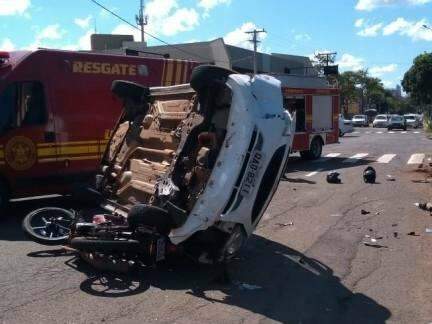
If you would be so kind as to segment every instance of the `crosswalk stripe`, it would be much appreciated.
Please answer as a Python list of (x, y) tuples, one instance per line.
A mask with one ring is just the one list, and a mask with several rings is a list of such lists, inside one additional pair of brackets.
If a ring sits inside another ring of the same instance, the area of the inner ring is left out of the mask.
[(327, 158), (333, 158), (337, 157), (341, 155), (341, 153), (330, 153), (324, 156)]
[(410, 158), (407, 163), (408, 165), (417, 164), (421, 164), (423, 161), (425, 157), (425, 154), (412, 154)]
[(369, 153), (359, 153), (357, 154), (356, 154), (344, 160), (343, 163), (355, 163), (361, 159), (369, 155), (367, 154)]
[(381, 131), (377, 132), (377, 134), (384, 134), (382, 133), (384, 132)]
[(306, 177), (311, 177), (317, 174), (322, 171), (324, 170), (322, 169), (318, 169), (318, 170), (311, 172), (306, 175)]
[(418, 131), (416, 131), (412, 133), (416, 134), (420, 134), (420, 132)]
[(396, 132), (392, 131), (388, 131), (389, 134), (394, 134)]
[(401, 134), (406, 134), (408, 132), (406, 131), (402, 131)]
[(383, 155), (379, 158), (377, 160), (378, 163), (388, 163), (397, 155), (395, 154), (385, 154)]

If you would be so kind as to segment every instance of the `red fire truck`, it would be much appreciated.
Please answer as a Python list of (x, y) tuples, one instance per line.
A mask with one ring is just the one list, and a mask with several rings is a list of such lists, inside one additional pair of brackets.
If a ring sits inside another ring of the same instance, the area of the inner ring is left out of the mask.
[(120, 55), (109, 55), (81, 52), (50, 50), (38, 50), (33, 52), (0, 52), (0, 207), (5, 205), (10, 198), (57, 193), (63, 193), (70, 190), (70, 185), (86, 178), (95, 171), (109, 137), (110, 132), (120, 113), (122, 107), (109, 90), (113, 80), (121, 79), (133, 81), (149, 86), (172, 85), (188, 82), (192, 70), (197, 64), (193, 62)]
[(293, 142), (293, 152), (299, 152), (302, 157), (306, 159), (318, 159), (321, 155), (323, 145), (337, 143), (339, 139), (339, 103), (340, 99), (338, 87), (330, 84), (325, 78), (310, 76), (291, 76), (277, 76), (282, 83), (282, 87), (285, 108), (292, 112), (296, 112), (296, 130)]

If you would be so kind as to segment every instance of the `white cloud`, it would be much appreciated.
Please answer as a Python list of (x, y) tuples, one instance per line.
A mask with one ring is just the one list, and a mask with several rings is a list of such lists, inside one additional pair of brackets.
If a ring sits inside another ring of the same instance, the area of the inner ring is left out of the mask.
[(380, 7), (385, 7), (393, 5), (423, 5), (428, 3), (432, 1), (432, 0), (358, 0), (357, 5), (356, 3), (355, 9), (361, 11), (371, 11)]
[(31, 3), (30, 0), (0, 0), (0, 16), (5, 15), (11, 15), (24, 14), (26, 10), (30, 7)]
[(129, 25), (125, 24), (119, 24), (121, 25), (117, 25), (112, 31), (112, 34), (127, 35), (133, 35), (135, 40), (136, 41), (140, 41), (141, 35), (140, 31), (137, 29), (133, 28)]
[(359, 28), (363, 26), (364, 22), (364, 20), (365, 19), (361, 18), (356, 20), (354, 26), (355, 24), (355, 27)]
[[(241, 26), (230, 32), (226, 35), (224, 37), (224, 42), (227, 44), (241, 47), (245, 48), (252, 49), (253, 47), (252, 43), (248, 40), (252, 39), (250, 34), (246, 34), (247, 31), (251, 31), (252, 30), (257, 29), (257, 27), (254, 23), (250, 22), (246, 22)], [(261, 41), (262, 40), (266, 38), (266, 34), (265, 33), (261, 33), (259, 37)]]
[(348, 71), (346, 70), (352, 71), (356, 71), (360, 70), (364, 68), (364, 59), (357, 57), (354, 56), (346, 53), (347, 54), (343, 54), (340, 60), (335, 63), (339, 65), (339, 66), (341, 70)]
[(198, 2), (198, 6), (203, 8), (207, 11), (208, 11), (219, 5), (224, 4), (229, 5), (231, 2), (231, 0), (201, 0)]
[(368, 70), (370, 74), (374, 77), (380, 77), (384, 75), (385, 74), (395, 72), (398, 66), (397, 64), (388, 64), (390, 65), (380, 66), (374, 66), (372, 67)]
[(305, 33), (303, 34), (298, 34), (294, 36), (295, 40), (298, 41), (308, 41), (312, 39), (310, 35)]
[(5, 38), (0, 44), (0, 51), (11, 51), (15, 50), (15, 46), (9, 38)]
[(376, 37), (381, 29), (382, 29), (383, 25), (382, 23), (379, 23), (371, 26), (367, 26), (363, 29), (361, 30), (357, 33), (359, 36), (366, 37)]
[(91, 48), (91, 36), (93, 33), (93, 31), (92, 30), (88, 30), (83, 36), (79, 38), (78, 43), (78, 49), (83, 50), (90, 50)]
[(383, 35), (386, 36), (397, 34), (408, 37), (415, 41), (422, 40), (428, 41), (432, 41), (432, 32), (429, 30), (424, 28), (423, 25), (429, 25), (429, 22), (425, 19), (418, 21), (408, 21), (400, 17), (395, 20), (387, 25), (383, 28)]
[[(199, 14), (195, 9), (191, 8), (180, 7), (177, 0), (165, 0), (163, 1), (153, 0), (148, 2), (145, 8), (145, 12), (148, 17), (148, 24), (146, 30), (151, 34), (155, 35), (172, 36), (178, 33), (192, 30), (199, 25)], [(124, 24), (120, 24), (114, 28), (113, 33), (126, 34), (134, 35), (136, 41), (140, 40), (140, 31)]]
[(384, 86), (384, 88), (388, 89), (392, 89), (396, 87), (396, 83), (395, 81), (387, 80), (381, 80)]
[(66, 31), (60, 30), (60, 25), (58, 24), (52, 24), (54, 25), (49, 25), (43, 29), (36, 35), (36, 39), (37, 41), (48, 40), (52, 40), (61, 39), (65, 32)]
[(85, 18), (75, 18), (74, 21), (75, 24), (83, 29), (87, 29), (89, 26), (92, 19), (92, 16), (90, 15)]

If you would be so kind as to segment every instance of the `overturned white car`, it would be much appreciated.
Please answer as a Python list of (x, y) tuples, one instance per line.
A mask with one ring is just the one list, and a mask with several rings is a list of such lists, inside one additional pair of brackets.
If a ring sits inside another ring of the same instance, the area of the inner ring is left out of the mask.
[(253, 77), (212, 66), (200, 66), (194, 70), (190, 85), (150, 88), (123, 81), (114, 81), (112, 91), (124, 102), (124, 111), (114, 131), (101, 164), (101, 174), (97, 176), (96, 187), (103, 210), (86, 216), (82, 213), (75, 214), (62, 210), (38, 210), (27, 216), (23, 224), (25, 230), (33, 239), (42, 243), (65, 243), (80, 252), (110, 258), (120, 255), (122, 259), (138, 259), (145, 264), (153, 264), (175, 253), (183, 253), (203, 262), (220, 262), (232, 257), (255, 229), (276, 190), (287, 160), (293, 138), (292, 119), (283, 106), (280, 82), (270, 76), (260, 75)]

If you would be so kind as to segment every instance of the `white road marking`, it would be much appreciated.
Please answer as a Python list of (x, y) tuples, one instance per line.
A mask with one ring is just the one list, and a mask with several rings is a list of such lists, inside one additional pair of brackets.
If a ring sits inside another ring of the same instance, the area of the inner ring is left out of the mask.
[(378, 134), (383, 134), (383, 131), (377, 131), (379, 132), (375, 132)]
[(343, 163), (355, 163), (361, 159), (369, 155), (367, 154), (369, 153), (359, 153), (357, 154), (356, 154), (344, 160)]
[(355, 131), (351, 134), (360, 134), (360, 132), (359, 131)]
[(397, 155), (395, 154), (385, 154), (383, 155), (379, 158), (377, 160), (378, 163), (388, 163)]
[(419, 131), (415, 131), (412, 133), (416, 134), (420, 134), (420, 132)]
[(406, 131), (402, 131), (401, 134), (406, 134), (408, 132)]
[(319, 169), (317, 170), (312, 172), (306, 175), (306, 177), (311, 177), (317, 174), (322, 171), (323, 171), (323, 169)]
[(330, 159), (330, 158), (334, 158), (342, 154), (340, 153), (330, 153), (321, 158), (317, 160), (312, 161), (312, 163), (318, 163), (326, 161)]
[(417, 164), (421, 164), (423, 161), (425, 157), (425, 154), (412, 154), (410, 158), (407, 163), (408, 165)]
[(367, 134), (368, 134), (372, 133), (369, 131), (364, 132)]
[(388, 131), (389, 134), (394, 134), (396, 132), (392, 131)]

